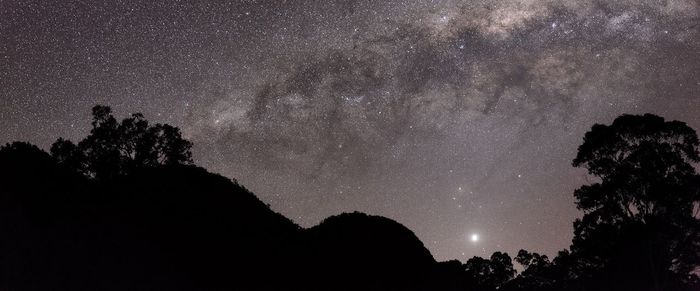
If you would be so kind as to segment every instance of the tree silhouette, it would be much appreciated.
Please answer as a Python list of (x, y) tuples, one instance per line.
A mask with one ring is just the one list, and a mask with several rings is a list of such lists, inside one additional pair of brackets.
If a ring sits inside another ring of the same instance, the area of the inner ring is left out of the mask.
[(466, 270), (467, 284), (468, 286), (472, 286), (477, 290), (494, 290), (501, 286), (504, 283), (513, 278), (516, 272), (513, 266), (511, 257), (506, 253), (498, 252), (494, 252), (489, 259), (474, 256), (464, 264), (464, 269)]
[[(540, 291), (549, 290), (557, 290), (554, 287), (557, 282), (566, 279), (566, 273), (560, 272), (559, 266), (549, 261), (548, 256), (530, 252), (521, 249), (515, 258), (516, 262), (523, 266), (523, 270), (515, 279), (510, 281), (504, 286), (503, 290), (518, 290), (522, 291), (529, 290), (536, 290)], [(562, 251), (557, 258), (564, 257), (568, 252)], [(573, 290), (566, 288), (560, 288), (564, 290)]]
[[(646, 114), (642, 116), (630, 115), (621, 115), (610, 126), (597, 124), (584, 136), (584, 143), (579, 147), (578, 154), (573, 162), (573, 166), (586, 168), (590, 174), (598, 178), (598, 182), (583, 186), (575, 191), (577, 207), (584, 212), (584, 216), (575, 222), (575, 235), (571, 251), (580, 258), (577, 272), (591, 274), (604, 269), (608, 274), (618, 274), (613, 280), (643, 282), (645, 277), (651, 281), (644, 287), (662, 291), (675, 278), (686, 281), (693, 280), (696, 276), (690, 273), (700, 263), (700, 225), (697, 214), (700, 198), (698, 177), (692, 164), (700, 161), (698, 153), (698, 138), (694, 130), (682, 122), (665, 120), (655, 115)], [(632, 275), (634, 269), (639, 273)], [(633, 279), (624, 276), (638, 277)]]
[(700, 161), (698, 154), (698, 138), (694, 130), (684, 123), (676, 121), (666, 122), (660, 117), (647, 114), (643, 116), (624, 115), (616, 119), (611, 126), (596, 125), (585, 136), (573, 165), (586, 168), (591, 174), (600, 178), (603, 182), (581, 187), (575, 194), (578, 207), (588, 213), (595, 212), (603, 221), (638, 220), (643, 221), (649, 217), (655, 216), (682, 217), (692, 215), (693, 203), (698, 201), (698, 190), (692, 188), (696, 174), (692, 164)]
[(69, 140), (66, 140), (60, 137), (57, 141), (52, 144), (50, 151), (51, 156), (55, 158), (57, 163), (69, 169), (75, 170), (77, 172), (82, 174), (86, 174), (86, 158), (84, 153), (79, 147)]
[(180, 131), (177, 127), (174, 127), (167, 124), (157, 124), (153, 127), (149, 128), (148, 134), (149, 140), (153, 143), (151, 147), (150, 157), (155, 157), (154, 162), (165, 165), (182, 164), (191, 163), (191, 154), (190, 150), (191, 146), (190, 142), (182, 138)]
[(546, 255), (541, 255), (537, 253), (531, 253), (525, 250), (521, 249), (515, 258), (516, 261), (524, 267), (524, 269), (521, 275), (526, 276), (533, 274), (539, 274), (543, 272), (547, 268), (552, 265), (551, 263)]
[(494, 284), (498, 286), (513, 278), (516, 273), (513, 266), (511, 257), (507, 253), (501, 252), (494, 252), (490, 258), (491, 271)]
[(62, 165), (97, 179), (112, 179), (117, 176), (125, 174), (139, 168), (163, 165), (190, 164), (192, 162), (191, 155), (191, 143), (183, 138), (179, 128), (166, 124), (156, 124), (151, 126), (141, 113), (133, 114), (119, 122), (112, 115), (110, 107), (97, 105), (92, 110), (93, 119), (90, 134), (76, 145), (70, 141), (60, 138), (51, 146), (51, 154)]

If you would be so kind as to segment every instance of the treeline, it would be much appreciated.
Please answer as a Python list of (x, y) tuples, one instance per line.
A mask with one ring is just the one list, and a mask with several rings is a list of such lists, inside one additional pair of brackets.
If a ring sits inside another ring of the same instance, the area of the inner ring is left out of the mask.
[[(236, 182), (192, 165), (191, 143), (183, 138), (178, 128), (165, 124), (151, 124), (139, 113), (119, 121), (114, 118), (109, 107), (97, 106), (93, 110), (92, 131), (78, 143), (62, 139), (55, 142), (48, 153), (29, 143), (16, 142), (0, 147), (0, 290), (586, 290), (700, 290), (698, 278), (700, 262), (700, 177), (697, 173), (699, 140), (695, 131), (684, 123), (650, 115), (622, 115), (610, 125), (594, 125), (585, 136), (572, 165), (587, 169), (597, 182), (581, 187), (573, 193), (583, 216), (574, 222), (574, 238), (569, 249), (560, 251), (554, 258), (522, 250), (513, 256), (498, 251), (488, 258), (474, 257), (463, 263), (457, 261), (437, 262), (410, 230), (389, 219), (357, 213), (336, 215), (309, 229), (303, 229), (268, 207)], [(522, 266), (522, 272), (516, 272), (514, 261)]]

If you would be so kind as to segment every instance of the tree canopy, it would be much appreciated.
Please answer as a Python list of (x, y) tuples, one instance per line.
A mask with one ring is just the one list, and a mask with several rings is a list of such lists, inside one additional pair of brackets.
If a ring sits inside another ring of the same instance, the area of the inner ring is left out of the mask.
[(89, 135), (76, 145), (71, 141), (60, 138), (51, 146), (51, 154), (62, 165), (94, 178), (101, 179), (108, 179), (132, 171), (137, 168), (152, 167), (160, 165), (191, 164), (191, 143), (183, 138), (179, 128), (166, 124), (160, 124), (150, 125), (141, 113), (135, 113), (119, 122), (112, 114), (110, 107), (97, 105), (92, 110), (92, 128)]
[(467, 286), (472, 286), (477, 290), (494, 290), (513, 278), (516, 272), (512, 263), (512, 259), (507, 253), (499, 252), (494, 252), (490, 258), (473, 257), (464, 264), (465, 274), (467, 282)]
[(697, 175), (692, 164), (700, 161), (698, 150), (699, 141), (695, 131), (682, 122), (676, 121), (665, 122), (663, 118), (649, 114), (641, 116), (623, 115), (617, 118), (610, 126), (597, 124), (584, 136), (584, 142), (579, 148), (578, 154), (573, 162), (573, 166), (586, 168), (590, 174), (599, 178), (601, 182), (581, 187), (575, 193), (578, 208), (604, 221), (637, 220), (642, 221), (652, 216), (663, 216), (667, 218), (691, 217), (694, 205), (700, 198), (700, 194), (697, 187)]
[(691, 273), (700, 263), (700, 225), (697, 211), (700, 200), (699, 179), (694, 167), (700, 160), (698, 149), (699, 144), (696, 132), (684, 123), (677, 121), (666, 121), (661, 117), (650, 114), (640, 115), (621, 115), (610, 125), (595, 124), (585, 135), (573, 165), (587, 169), (589, 173), (597, 178), (598, 182), (583, 186), (574, 192), (577, 207), (584, 212), (583, 217), (575, 222), (575, 235), (571, 251), (580, 258), (580, 266), (597, 269), (626, 268), (637, 266), (650, 277), (652, 285), (662, 290), (671, 277), (677, 277), (683, 280), (693, 280), (697, 277)]

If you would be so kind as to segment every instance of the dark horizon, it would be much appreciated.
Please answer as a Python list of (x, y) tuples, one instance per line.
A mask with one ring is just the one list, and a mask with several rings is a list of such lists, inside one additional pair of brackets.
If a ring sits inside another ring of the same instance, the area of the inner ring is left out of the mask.
[[(668, 120), (653, 114), (619, 116), (610, 124), (595, 124), (585, 134), (571, 165), (585, 169), (598, 180), (578, 187), (573, 196), (582, 215), (573, 222), (573, 238), (569, 247), (552, 256), (522, 249), (514, 253), (496, 251), (489, 256), (474, 256), (465, 261), (436, 259), (411, 229), (389, 218), (354, 211), (327, 217), (319, 224), (305, 229), (277, 212), (237, 182), (197, 166), (192, 157), (192, 143), (184, 138), (180, 129), (169, 124), (151, 123), (140, 112), (118, 121), (108, 106), (93, 106), (90, 134), (78, 141), (58, 138), (47, 152), (27, 142), (11, 142), (0, 147), (0, 288), (12, 290), (269, 290), (339, 290), (545, 291), (696, 290), (700, 285), (700, 175), (695, 171), (700, 160), (700, 141), (695, 130), (682, 121)], [(475, 244), (482, 240), (476, 232), (468, 238)]]

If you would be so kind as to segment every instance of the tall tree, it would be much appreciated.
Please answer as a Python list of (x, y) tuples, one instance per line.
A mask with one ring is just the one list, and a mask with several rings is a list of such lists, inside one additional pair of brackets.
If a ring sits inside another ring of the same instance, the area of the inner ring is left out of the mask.
[(575, 235), (572, 250), (574, 254), (586, 259), (586, 263), (580, 265), (590, 268), (612, 267), (617, 266), (622, 270), (640, 266), (647, 266), (642, 271), (652, 279), (652, 287), (660, 290), (668, 280), (665, 274), (669, 272), (686, 280), (696, 278), (690, 272), (698, 266), (700, 253), (700, 225), (697, 212), (700, 199), (699, 178), (694, 167), (700, 160), (698, 152), (699, 141), (696, 132), (684, 123), (677, 121), (666, 121), (661, 117), (650, 114), (642, 115), (621, 115), (610, 125), (595, 124), (585, 136), (572, 165), (586, 169), (599, 181), (582, 187), (575, 191), (577, 207), (584, 212), (584, 216), (575, 222)]

